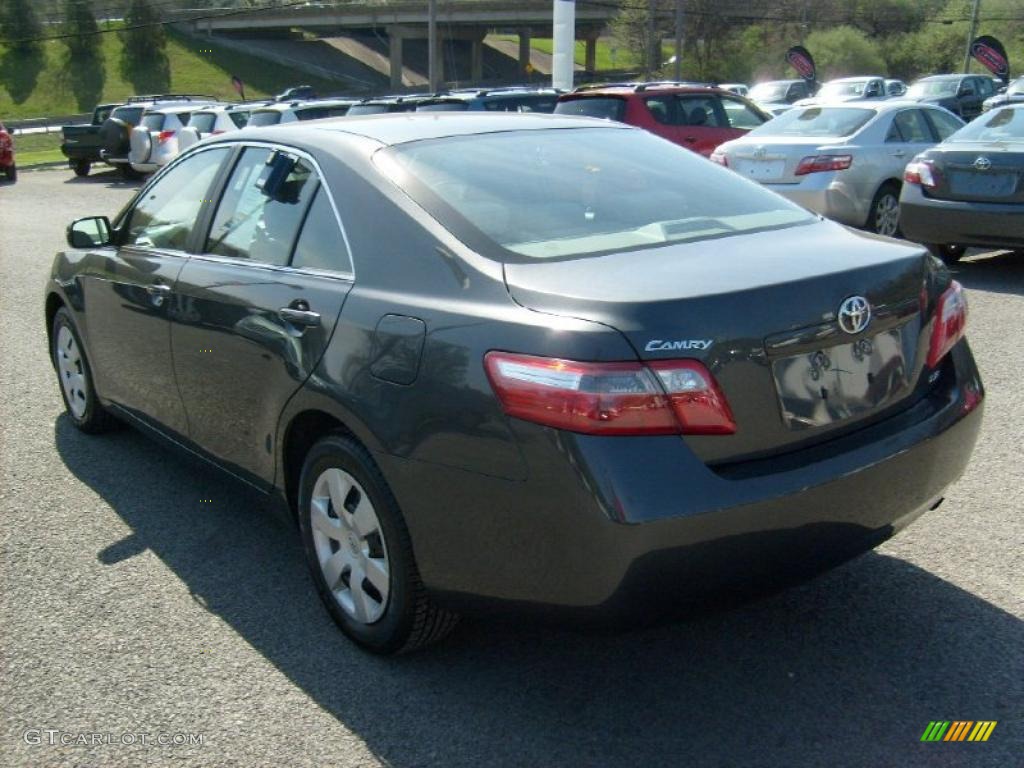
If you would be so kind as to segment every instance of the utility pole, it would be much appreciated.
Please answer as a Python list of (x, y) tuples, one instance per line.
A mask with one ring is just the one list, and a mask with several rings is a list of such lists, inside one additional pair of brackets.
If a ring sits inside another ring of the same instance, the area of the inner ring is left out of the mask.
[(966, 49), (963, 68), (964, 74), (969, 72), (971, 56), (971, 45), (975, 37), (977, 30), (981, 0), (974, 0), (971, 24), (966, 44)]
[(440, 89), (437, 29), (437, 0), (428, 0), (428, 70), (429, 88), (432, 93), (437, 93)]
[(646, 70), (646, 79), (651, 80), (654, 72), (660, 67), (660, 41), (655, 41), (656, 33), (656, 14), (657, 0), (649, 0), (648, 5), (648, 20), (647, 29), (648, 53)]
[(675, 25), (675, 63), (674, 76), (676, 81), (681, 81), (682, 70), (683, 48), (684, 12), (683, 0), (676, 0)]

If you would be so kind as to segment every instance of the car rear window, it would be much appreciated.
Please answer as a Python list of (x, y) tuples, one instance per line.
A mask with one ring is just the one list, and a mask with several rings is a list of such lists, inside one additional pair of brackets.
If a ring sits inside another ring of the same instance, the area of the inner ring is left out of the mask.
[(193, 114), (188, 124), (191, 127), (196, 129), (201, 133), (209, 133), (213, 131), (217, 116), (213, 113), (198, 112)]
[(123, 120), (125, 122), (133, 125), (137, 125), (143, 112), (143, 107), (117, 107), (111, 114), (111, 118)]
[(228, 113), (229, 118), (236, 127), (240, 129), (246, 127), (249, 121), (250, 112), (242, 110), (234, 111)]
[(460, 100), (429, 102), (419, 105), (415, 111), (464, 111), (468, 110), (469, 106), (468, 102)]
[(385, 113), (390, 111), (389, 106), (384, 104), (358, 104), (351, 107), (347, 113), (351, 116), (377, 114)]
[(842, 137), (852, 135), (876, 115), (875, 110), (849, 107), (808, 107), (791, 109), (750, 132), (748, 136), (773, 137), (777, 136)]
[(349, 110), (349, 105), (340, 105), (336, 106), (320, 106), (303, 108), (296, 110), (295, 114), (297, 119), (301, 121), (319, 119), (330, 117), (336, 117), (345, 116)]
[(1024, 109), (1018, 108), (1001, 108), (981, 116), (965, 126), (948, 138), (948, 142), (960, 143), (967, 142), (987, 142), (1000, 143), (1007, 142), (1017, 144), (1024, 143)]
[(279, 123), (281, 119), (281, 113), (275, 110), (270, 110), (266, 111), (257, 111), (252, 113), (250, 117), (247, 125), (251, 127), (255, 127), (275, 125)]
[(496, 258), (515, 261), (586, 256), (719, 237), (812, 222), (815, 218), (800, 207), (684, 149), (644, 131), (599, 127), (592, 128), (513, 131), (411, 142), (379, 151), (374, 158), (381, 171), (460, 239), (484, 253), (492, 252)]
[(143, 116), (140, 125), (144, 128), (151, 131), (158, 131), (162, 129), (166, 116), (161, 113), (150, 113)]
[(608, 98), (596, 97), (584, 97), (559, 101), (556, 106), (554, 112), (560, 114), (579, 115), (618, 121), (623, 119), (626, 104), (625, 100), (612, 97)]

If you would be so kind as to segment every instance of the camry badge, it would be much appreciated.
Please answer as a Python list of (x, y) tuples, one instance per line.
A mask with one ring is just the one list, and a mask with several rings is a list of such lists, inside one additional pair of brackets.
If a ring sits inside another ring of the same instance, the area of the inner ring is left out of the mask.
[(838, 322), (843, 331), (849, 334), (857, 334), (863, 331), (870, 323), (871, 315), (871, 308), (867, 299), (861, 296), (852, 296), (843, 301), (838, 312)]
[(986, 171), (990, 169), (992, 164), (991, 160), (985, 156), (979, 156), (974, 163), (975, 168), (981, 171)]
[(759, 160), (765, 159), (767, 155), (767, 149), (763, 146), (758, 146), (753, 152), (753, 158)]

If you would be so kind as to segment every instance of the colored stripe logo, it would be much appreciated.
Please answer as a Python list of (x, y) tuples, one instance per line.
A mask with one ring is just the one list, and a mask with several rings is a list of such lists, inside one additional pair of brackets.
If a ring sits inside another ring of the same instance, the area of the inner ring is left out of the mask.
[(988, 741), (998, 721), (930, 721), (919, 741), (925, 742), (952, 741), (960, 742), (967, 741)]

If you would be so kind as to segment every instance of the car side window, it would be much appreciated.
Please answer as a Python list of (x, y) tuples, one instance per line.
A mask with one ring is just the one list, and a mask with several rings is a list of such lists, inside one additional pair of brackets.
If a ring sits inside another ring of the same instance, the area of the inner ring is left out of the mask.
[(226, 147), (198, 152), (172, 167), (144, 191), (129, 215), (121, 244), (138, 247), (184, 250), (190, 234), (203, 206), (207, 202), (211, 185), (229, 151)]
[(677, 107), (678, 111), (678, 124), (690, 126), (721, 127), (729, 127), (723, 124), (725, 117), (719, 115), (718, 105), (715, 97), (683, 95), (678, 97)]
[[(909, 143), (932, 143), (934, 140), (928, 124), (921, 111), (917, 109), (908, 109), (897, 113), (893, 120), (893, 127), (898, 130), (901, 139), (894, 139)], [(887, 141), (894, 140), (887, 137)]]
[(272, 197), (265, 193), (262, 183), (272, 168), (268, 163), (276, 153), (273, 149), (250, 147), (245, 149), (233, 171), (216, 212), (204, 252), (279, 266), (286, 265), (316, 182), (315, 172), (306, 161), (299, 158)]
[(959, 121), (956, 117), (943, 110), (937, 109), (928, 109), (927, 114), (936, 132), (939, 141), (943, 141), (958, 130), (963, 127), (963, 123)]
[(959, 90), (959, 95), (975, 95), (976, 91), (974, 82), (970, 79), (965, 79), (961, 84)]
[(325, 188), (321, 186), (316, 192), (296, 245), (291, 265), (297, 268), (308, 267), (347, 273), (352, 273), (352, 263), (336, 217)]
[(735, 129), (747, 130), (755, 128), (764, 123), (764, 118), (739, 99), (723, 98), (722, 103), (727, 118), (731, 127)]
[(807, 87), (805, 83), (801, 82), (799, 83), (795, 83), (790, 86), (787, 96), (786, 101), (790, 103), (800, 99), (805, 98), (809, 95)]
[(992, 94), (993, 90), (993, 85), (990, 79), (984, 78), (979, 78), (976, 82), (977, 91), (980, 96), (988, 96)]
[(665, 96), (648, 98), (644, 102), (647, 108), (656, 121), (661, 124), (666, 125), (678, 124), (675, 113), (674, 104), (671, 97)]

